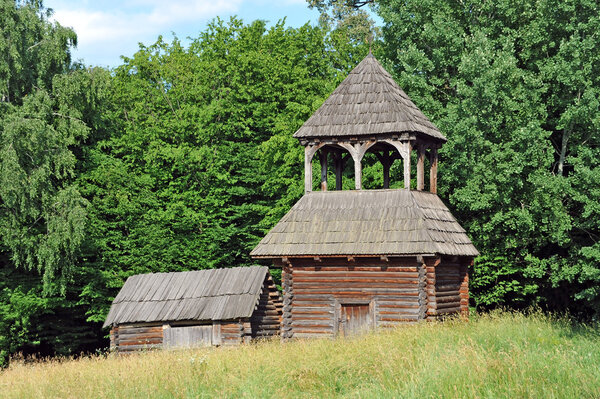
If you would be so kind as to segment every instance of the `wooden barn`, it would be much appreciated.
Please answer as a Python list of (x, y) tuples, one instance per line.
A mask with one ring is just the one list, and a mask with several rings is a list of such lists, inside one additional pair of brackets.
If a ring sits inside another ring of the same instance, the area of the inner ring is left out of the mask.
[[(282, 268), (283, 302), (282, 337), (330, 337), (357, 333), (365, 330), (454, 314), (468, 315), (468, 268), (478, 253), (463, 229), (437, 195), (438, 150), (447, 140), (409, 98), (373, 56), (369, 54), (294, 135), (305, 148), (305, 194), (265, 237), (251, 253), (254, 258), (271, 260), (275, 266)], [(382, 165), (381, 189), (362, 190), (362, 161), (366, 153), (372, 153)], [(390, 169), (396, 160), (402, 162), (403, 188), (390, 189)], [(344, 172), (349, 161), (353, 162), (355, 190), (342, 191)], [(320, 180), (312, 181), (313, 159), (317, 153), (321, 169)], [(412, 186), (411, 155), (416, 152), (416, 176)], [(328, 182), (328, 166), (335, 177), (335, 182)], [(426, 168), (429, 176), (429, 192), (425, 191)]]
[(103, 327), (111, 326), (110, 335), (111, 349), (123, 352), (145, 349), (237, 344), (261, 337), (279, 336), (282, 311), (282, 301), (267, 268), (263, 266), (231, 268), (169, 273), (142, 274), (129, 277), (113, 302)]

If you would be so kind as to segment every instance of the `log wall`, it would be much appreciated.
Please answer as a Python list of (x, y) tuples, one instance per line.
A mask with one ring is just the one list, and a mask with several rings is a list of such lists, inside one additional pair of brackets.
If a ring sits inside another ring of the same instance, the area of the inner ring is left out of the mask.
[(329, 258), (316, 261), (311, 258), (292, 260), (283, 270), (284, 298), (282, 332), (283, 338), (308, 338), (337, 336), (339, 328), (341, 307), (345, 304), (366, 304), (370, 306), (371, 327), (391, 327), (399, 323), (414, 322), (425, 317), (427, 300), (424, 290), (427, 283), (425, 267), (415, 257), (385, 260), (378, 258), (360, 258), (353, 261), (346, 258)]
[(279, 335), (280, 333), (282, 317), (282, 310), (283, 304), (279, 293), (270, 275), (271, 274), (267, 274), (263, 286), (256, 309), (250, 318), (251, 328), (251, 338), (266, 338)]
[(251, 332), (250, 323), (245, 323), (241, 321), (220, 321), (221, 329), (221, 343), (226, 346), (231, 345), (237, 345), (243, 342), (246, 331), (246, 326), (248, 330), (248, 335)]
[(162, 324), (123, 324), (113, 328), (111, 331), (111, 348), (116, 348), (120, 352), (128, 352), (142, 350), (162, 348), (163, 340), (163, 328)]
[(468, 302), (469, 298), (468, 283), (468, 266), (471, 259), (451, 259), (443, 258), (428, 262), (427, 267), (427, 294), (428, 298), (427, 311), (427, 317), (433, 319), (456, 314), (460, 314), (464, 317), (468, 317)]

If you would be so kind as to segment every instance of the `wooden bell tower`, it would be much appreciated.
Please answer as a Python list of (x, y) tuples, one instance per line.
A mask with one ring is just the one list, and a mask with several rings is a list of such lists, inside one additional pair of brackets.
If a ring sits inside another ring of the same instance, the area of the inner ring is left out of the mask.
[[(305, 148), (305, 194), (250, 253), (255, 259), (270, 259), (276, 267), (281, 267), (284, 296), (281, 335), (284, 339), (347, 336), (375, 328), (382, 328), (455, 314), (469, 315), (468, 269), (478, 252), (463, 229), (437, 194), (438, 149), (447, 140), (410, 99), (373, 56), (365, 57), (322, 105), (294, 135)], [(362, 161), (367, 152), (372, 152), (383, 166), (383, 189), (362, 190)], [(403, 163), (403, 188), (391, 190), (390, 169), (396, 160)], [(354, 166), (355, 190), (342, 190), (343, 173), (350, 159)], [(317, 154), (321, 167), (320, 190), (313, 191), (312, 163)], [(411, 154), (416, 151), (416, 190), (411, 190)], [(327, 191), (328, 164), (334, 166), (335, 190)], [(425, 191), (427, 173), (429, 177), (429, 192)]]

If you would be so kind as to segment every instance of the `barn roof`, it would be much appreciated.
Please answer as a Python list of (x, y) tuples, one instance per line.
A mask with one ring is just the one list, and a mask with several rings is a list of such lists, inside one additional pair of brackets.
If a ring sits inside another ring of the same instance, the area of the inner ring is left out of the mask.
[(372, 54), (368, 54), (350, 73), (321, 106), (304, 124), (293, 136), (297, 138), (313, 138), (389, 134), (408, 132), (420, 133), (444, 142), (447, 140), (438, 129), (417, 107)]
[(376, 256), (381, 255), (449, 255), (478, 256), (478, 252), (471, 242), (466, 233), (437, 195), (427, 192), (393, 189), (395, 190), (331, 191), (310, 192), (304, 195), (267, 235), (261, 241), (250, 255), (256, 257), (262, 257), (346, 255)]
[(259, 299), (264, 280), (268, 272), (268, 267), (263, 266), (242, 267), (182, 272), (140, 274), (129, 277), (113, 302), (103, 327), (115, 324), (142, 322), (191, 320), (226, 320), (251, 316)]

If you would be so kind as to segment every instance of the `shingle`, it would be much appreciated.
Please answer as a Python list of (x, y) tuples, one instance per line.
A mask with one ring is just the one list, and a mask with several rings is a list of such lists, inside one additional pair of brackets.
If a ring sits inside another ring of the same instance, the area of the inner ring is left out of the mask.
[(293, 136), (297, 138), (306, 138), (372, 135), (405, 132), (418, 132), (443, 142), (447, 140), (441, 133), (416, 106), (375, 58), (369, 53), (350, 73), (321, 106), (304, 124)]
[[(250, 256), (265, 257), (341, 255), (408, 255), (429, 254), (477, 256), (478, 253), (463, 229), (436, 194), (401, 189), (397, 190), (359, 190), (312, 192), (305, 194), (252, 251)], [(297, 229), (300, 224), (303, 228)]]
[(160, 273), (136, 275), (129, 277), (113, 302), (103, 326), (128, 322), (192, 320), (215, 320), (250, 317), (260, 294), (263, 282), (268, 272), (267, 266), (252, 266), (223, 269), (217, 269), (172, 273)]

